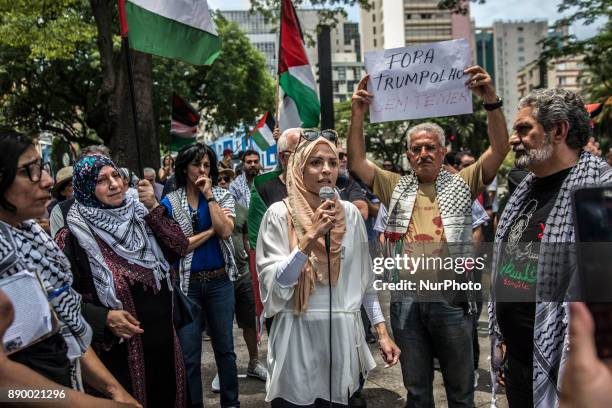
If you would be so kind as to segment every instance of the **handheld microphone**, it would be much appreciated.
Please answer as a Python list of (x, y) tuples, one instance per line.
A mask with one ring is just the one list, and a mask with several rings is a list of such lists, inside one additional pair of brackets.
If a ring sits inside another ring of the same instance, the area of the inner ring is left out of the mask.
[[(325, 186), (321, 188), (319, 192), (319, 196), (321, 200), (321, 202), (323, 202), (327, 200), (334, 200), (335, 198), (335, 194), (334, 189), (328, 186)], [(328, 231), (325, 235), (325, 246), (328, 257), (329, 257), (330, 251), (330, 234)]]

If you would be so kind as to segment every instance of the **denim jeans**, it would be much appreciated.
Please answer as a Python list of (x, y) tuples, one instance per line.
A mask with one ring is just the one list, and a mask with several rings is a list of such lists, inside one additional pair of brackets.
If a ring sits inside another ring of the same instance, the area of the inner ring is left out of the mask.
[(474, 378), (472, 341), (473, 319), (465, 313), (463, 307), (450, 304), (446, 302), (411, 302), (409, 298), (399, 302), (391, 302), (391, 323), (395, 341), (402, 351), (400, 359), (404, 384), (408, 392), (406, 408), (427, 408), (434, 407), (433, 388), (434, 369), (433, 364), (434, 355), (438, 358), (443, 377), (449, 407), (473, 408), (474, 404)]
[(202, 335), (206, 322), (209, 330), (220, 382), (220, 398), (222, 407), (239, 406), (237, 370), (233, 339), (233, 323), (235, 304), (233, 283), (232, 283), (227, 276), (206, 282), (190, 282), (188, 297), (202, 308), (199, 316), (191, 323), (180, 329), (178, 333), (183, 353), (186, 371), (188, 390), (188, 399), (192, 405), (203, 404), (201, 367)]

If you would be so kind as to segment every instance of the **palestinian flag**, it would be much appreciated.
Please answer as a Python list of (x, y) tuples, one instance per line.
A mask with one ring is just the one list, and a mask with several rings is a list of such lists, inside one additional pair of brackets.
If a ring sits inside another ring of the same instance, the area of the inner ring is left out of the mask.
[(183, 146), (194, 143), (196, 140), (197, 127), (200, 120), (200, 116), (197, 110), (175, 93), (173, 93), (172, 102), (172, 113), (170, 133), (171, 133), (171, 151), (178, 151)]
[(273, 132), (275, 125), (275, 121), (270, 112), (266, 112), (256, 125), (251, 134), (252, 138), (261, 150), (265, 151), (271, 146), (275, 144), (273, 136)]
[(320, 115), (320, 104), (313, 73), (307, 55), (299, 22), (291, 0), (281, 0), (281, 18), (279, 64), (278, 69), (281, 92), (280, 99), (281, 103), (279, 116), (281, 131), (291, 127), (318, 127)]
[(136, 50), (168, 58), (177, 59), (196, 65), (210, 65), (220, 54), (221, 42), (219, 38), (207, 4), (207, 0), (119, 0), (121, 27), (122, 38), (126, 36), (129, 28), (130, 47)]

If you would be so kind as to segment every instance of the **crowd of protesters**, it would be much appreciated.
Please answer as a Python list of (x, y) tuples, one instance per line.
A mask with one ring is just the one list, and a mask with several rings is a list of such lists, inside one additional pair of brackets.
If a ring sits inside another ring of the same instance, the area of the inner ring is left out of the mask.
[[(573, 92), (556, 89), (534, 91), (520, 101), (510, 135), (490, 75), (478, 66), (466, 69), (468, 88), (483, 101), (487, 114), (489, 148), (477, 156), (469, 150), (449, 151), (443, 128), (428, 121), (409, 128), (405, 139), (408, 168), (384, 159), (379, 166), (367, 159), (362, 126), (372, 97), (363, 78), (353, 96), (350, 123), (345, 147), (334, 130), (296, 129), (275, 130), (279, 167), (264, 173), (257, 150), (242, 151), (235, 166), (232, 151), (225, 151), (221, 160), (207, 144), (195, 143), (164, 157), (159, 170), (144, 167), (142, 180), (113, 161), (111, 153), (105, 146), (84, 147), (74, 165), (60, 169), (52, 180), (30, 138), (10, 129), (0, 128), (0, 284), (25, 272), (36, 274), (58, 328), (18, 351), (0, 349), (0, 388), (56, 388), (66, 391), (65, 406), (202, 407), (204, 380), (209, 381), (223, 408), (241, 406), (233, 324), (235, 317), (249, 352), (247, 375), (266, 382), (266, 400), (274, 407), (368, 406), (362, 390), (375, 363), (367, 343), (377, 343), (387, 367), (400, 363), (407, 407), (433, 407), (433, 370), (439, 365), (449, 407), (473, 407), (480, 355), (477, 328), (484, 302), (468, 290), (452, 296), (437, 291), (424, 302), (414, 290), (394, 291), (390, 298), (390, 322), (386, 322), (375, 288), (372, 259), (416, 254), (463, 257), (479, 252), (484, 243), (492, 244), (491, 293), (488, 303), (493, 404), (503, 384), (510, 407), (594, 406), (608, 406), (612, 398), (612, 374), (596, 355), (593, 344), (593, 321), (583, 304), (570, 304), (568, 294), (574, 290), (575, 258), (549, 244), (576, 242), (569, 195), (577, 187), (612, 182), (612, 150), (603, 159), (581, 97)], [(202, 378), (202, 344), (209, 337), (218, 373), (211, 379)], [(12, 323), (13, 305), (0, 289), (0, 338)], [(516, 164), (507, 177), (507, 193), (500, 197), (500, 166), (512, 148)], [(261, 362), (258, 341), (265, 327), (269, 335), (267, 361)], [(384, 279), (403, 279), (403, 271), (389, 267)], [(319, 199), (319, 191), (331, 186), (334, 198)], [(461, 278), (480, 282), (483, 276), (467, 273)], [(601, 377), (598, 384), (589, 383), (589, 374)], [(420, 276), (439, 271), (421, 270)]]

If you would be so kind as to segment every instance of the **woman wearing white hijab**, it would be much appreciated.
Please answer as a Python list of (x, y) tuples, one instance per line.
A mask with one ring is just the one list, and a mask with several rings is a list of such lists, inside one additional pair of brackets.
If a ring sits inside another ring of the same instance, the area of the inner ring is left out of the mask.
[[(335, 406), (346, 406), (351, 396), (359, 389), (360, 377), (365, 378), (375, 364), (364, 337), (360, 308), (363, 302), (370, 319), (377, 331), (382, 355), (388, 366), (396, 365), (400, 351), (388, 335), (376, 293), (372, 285), (374, 277), (369, 256), (366, 229), (360, 213), (353, 204), (338, 199), (321, 202), (319, 192), (322, 187), (335, 187), (338, 171), (337, 137), (334, 131), (303, 131), (301, 140), (290, 160), (287, 173), (288, 198), (269, 207), (262, 221), (257, 242), (257, 269), (266, 317), (275, 316), (269, 339), (268, 362), (269, 372), (266, 401), (272, 401), (272, 407), (310, 407), (329, 406), (330, 393), (329, 378), (330, 297), (328, 284), (331, 276), (332, 360), (332, 401)], [(329, 272), (324, 237), (329, 231), (331, 242)]]

